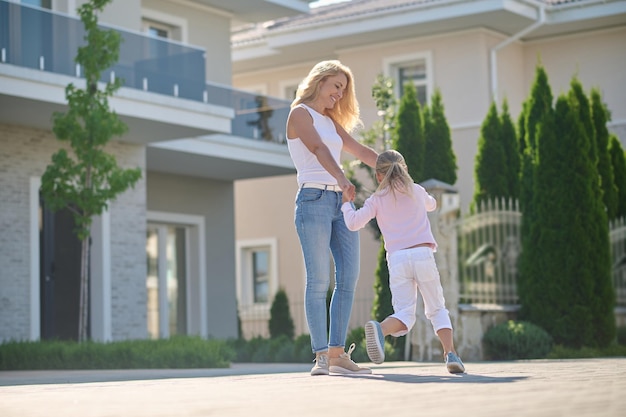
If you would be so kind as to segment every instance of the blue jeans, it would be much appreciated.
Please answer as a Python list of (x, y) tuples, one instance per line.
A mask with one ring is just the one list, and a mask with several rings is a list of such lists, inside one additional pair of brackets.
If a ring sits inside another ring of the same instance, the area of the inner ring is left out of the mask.
[[(311, 338), (311, 346), (313, 353), (325, 351), (330, 347), (344, 347), (359, 273), (359, 235), (346, 227), (341, 210), (342, 193), (312, 188), (301, 188), (296, 196), (295, 217), (295, 224), (302, 248), (306, 271), (305, 302), (305, 311)], [(326, 297), (330, 282), (330, 260), (331, 252), (335, 263), (335, 284), (332, 295), (329, 312), (330, 316), (330, 328), (328, 333)]]

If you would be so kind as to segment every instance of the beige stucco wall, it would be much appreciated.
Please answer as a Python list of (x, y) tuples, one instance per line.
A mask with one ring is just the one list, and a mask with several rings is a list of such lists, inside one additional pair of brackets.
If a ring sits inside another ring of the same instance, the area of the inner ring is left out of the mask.
[(179, 20), (183, 20), (187, 28), (187, 44), (203, 48), (206, 52), (206, 79), (211, 82), (227, 85), (231, 85), (231, 72), (232, 74), (230, 43), (230, 17), (225, 13), (194, 3), (188, 3), (188, 7), (181, 7), (180, 3), (161, 0), (143, 0), (141, 4), (143, 8), (158, 12), (168, 16), (174, 16)]
[[(626, 124), (626, 27), (597, 32), (576, 34), (543, 41), (532, 42), (524, 47), (524, 68), (526, 89), (529, 90), (535, 74), (535, 64), (539, 56), (548, 74), (552, 92), (555, 97), (568, 91), (572, 78), (577, 75), (587, 93), (594, 87), (598, 87), (608, 107), (611, 111), (613, 120)], [(626, 138), (622, 138), (622, 143), (626, 143)]]

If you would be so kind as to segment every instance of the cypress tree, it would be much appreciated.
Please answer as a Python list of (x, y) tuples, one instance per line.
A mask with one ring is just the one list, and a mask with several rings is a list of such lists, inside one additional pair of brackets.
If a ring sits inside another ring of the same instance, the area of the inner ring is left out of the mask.
[(393, 313), (393, 310), (389, 285), (389, 274), (386, 259), (386, 251), (385, 251), (383, 238), (381, 237), (381, 244), (378, 256), (378, 265), (375, 274), (376, 277), (374, 285), (374, 298), (372, 310), (372, 315), (376, 320), (380, 322)]
[(284, 289), (280, 289), (275, 295), (270, 311), (269, 329), (271, 338), (276, 338), (281, 335), (285, 335), (292, 341), (294, 337), (294, 324), (290, 312), (287, 294)]
[(423, 113), (425, 136), (425, 154), (423, 179), (435, 178), (451, 185), (455, 184), (457, 179), (457, 171), (456, 157), (452, 148), (450, 129), (446, 119), (441, 94), (439, 89), (435, 89), (430, 106), (426, 106)]
[(619, 141), (616, 135), (612, 134), (609, 137), (609, 152), (614, 176), (614, 180), (617, 190), (617, 197), (618, 203), (616, 213), (616, 217), (622, 217), (626, 218), (626, 154)]
[(481, 135), (478, 141), (478, 151), (475, 162), (475, 191), (472, 206), (477, 206), (481, 203), (495, 198), (506, 197), (508, 193), (507, 189), (508, 187), (507, 178), (503, 173), (507, 171), (504, 150), (501, 139), (501, 126), (495, 102), (492, 102), (488, 113), (481, 127)]
[[(561, 318), (559, 313), (567, 306), (569, 296), (567, 278), (560, 264), (567, 257), (569, 248), (562, 243), (563, 236), (562, 232), (566, 224), (560, 212), (563, 201), (559, 192), (566, 192), (561, 174), (567, 164), (559, 153), (564, 144), (559, 138), (565, 133), (558, 130), (555, 120), (555, 116), (551, 110), (543, 116), (542, 122), (535, 131), (539, 139), (536, 143), (537, 157), (543, 162), (535, 166), (533, 172), (534, 195), (539, 203), (533, 213), (532, 222), (528, 222), (528, 228), (533, 236), (532, 245), (523, 248), (524, 259), (528, 260), (524, 267), (519, 293), (521, 306), (520, 317), (541, 327), (550, 333), (556, 339), (560, 329), (553, 323)], [(562, 287), (566, 287), (563, 294), (553, 299)], [(561, 111), (568, 109), (566, 103), (560, 107)], [(523, 219), (526, 220), (527, 213), (523, 212)]]
[(536, 207), (536, 221), (538, 232), (537, 248), (545, 253), (541, 269), (535, 272), (535, 288), (539, 290), (535, 295), (544, 304), (541, 318), (535, 312), (533, 321), (545, 329), (553, 336), (556, 343), (575, 348), (591, 344), (593, 337), (591, 299), (593, 295), (593, 279), (590, 275), (592, 263), (589, 254), (588, 226), (589, 210), (594, 204), (593, 178), (596, 172), (593, 161), (589, 158), (591, 145), (584, 126), (585, 122), (578, 119), (576, 94), (571, 92), (568, 96), (562, 95), (558, 98), (555, 111), (556, 133), (551, 141), (546, 140), (547, 136), (543, 136), (538, 149), (539, 161), (534, 185), (538, 203)]
[[(589, 274), (587, 278), (593, 283), (593, 296), (587, 301), (591, 308), (593, 328), (593, 336), (586, 346), (595, 346), (606, 347), (615, 339), (615, 320), (614, 313), (615, 297), (612, 280), (610, 243), (609, 236), (607, 210), (603, 199), (602, 178), (599, 167), (600, 159), (610, 168), (607, 157), (599, 156), (606, 153), (606, 142), (603, 142), (604, 149), (599, 148), (596, 131), (592, 114), (592, 107), (589, 98), (585, 95), (580, 81), (576, 77), (572, 79), (569, 95), (569, 102), (577, 115), (578, 121), (582, 124), (589, 152), (579, 157), (587, 157), (591, 166), (587, 180), (592, 193), (587, 206), (578, 206), (577, 209), (583, 211), (580, 218), (587, 218), (585, 224), (587, 228), (583, 235), (588, 243), (587, 255), (589, 264)], [(604, 107), (600, 102), (597, 113), (602, 115)], [(602, 128), (602, 121), (598, 127)], [(585, 256), (581, 251), (580, 256)]]
[(606, 125), (609, 118), (608, 111), (602, 102), (600, 92), (596, 89), (592, 89), (591, 93), (592, 119), (595, 132), (595, 136), (598, 152), (598, 169), (600, 177), (603, 200), (607, 212), (608, 220), (616, 219), (618, 204), (617, 187), (614, 180), (614, 175), (608, 148), (609, 138), (609, 133)]
[[(517, 283), (519, 300), (521, 305), (520, 318), (539, 324), (535, 317), (539, 318), (540, 314), (535, 314), (544, 308), (540, 300), (544, 296), (540, 287), (542, 283), (538, 281), (538, 277), (549, 254), (538, 248), (537, 244), (538, 238), (537, 233), (541, 226), (536, 224), (536, 216), (534, 212), (534, 192), (533, 188), (536, 164), (536, 144), (542, 136), (548, 136), (547, 140), (552, 140), (554, 121), (552, 105), (552, 94), (545, 69), (538, 64), (534, 82), (532, 86), (530, 95), (523, 105), (524, 110), (519, 120), (521, 161), (520, 186), (520, 205), (522, 212), (521, 237), (522, 250), (518, 261), (519, 265), (519, 273)], [(539, 131), (539, 125), (544, 127)]]
[(520, 155), (518, 151), (518, 142), (514, 125), (510, 115), (507, 99), (504, 100), (500, 118), (501, 132), (501, 140), (504, 152), (505, 159), (507, 186), (507, 196), (514, 199), (519, 198), (520, 166)]
[(402, 154), (407, 165), (409, 173), (414, 180), (418, 182), (423, 180), (422, 173), (424, 172), (425, 144), (423, 116), (421, 111), (421, 107), (417, 99), (415, 86), (410, 82), (405, 86), (396, 117), (396, 123), (393, 132), (393, 148)]

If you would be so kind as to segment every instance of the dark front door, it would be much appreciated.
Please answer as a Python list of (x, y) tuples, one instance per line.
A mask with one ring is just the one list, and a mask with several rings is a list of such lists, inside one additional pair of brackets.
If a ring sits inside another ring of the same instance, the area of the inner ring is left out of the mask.
[(40, 285), (41, 339), (78, 340), (79, 299), (80, 281), (80, 265), (81, 242), (74, 233), (74, 227), (75, 223), (71, 212), (65, 209), (54, 212), (46, 209), (43, 200), (40, 205), (41, 220), (40, 229)]

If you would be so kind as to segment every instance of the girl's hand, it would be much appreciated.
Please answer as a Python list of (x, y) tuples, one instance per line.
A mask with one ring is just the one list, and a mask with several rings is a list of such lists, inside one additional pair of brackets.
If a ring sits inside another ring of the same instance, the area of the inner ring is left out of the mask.
[(356, 189), (354, 185), (348, 180), (347, 179), (344, 181), (340, 181), (339, 184), (342, 190), (342, 199), (344, 202), (347, 201), (352, 201), (354, 198), (356, 193)]

